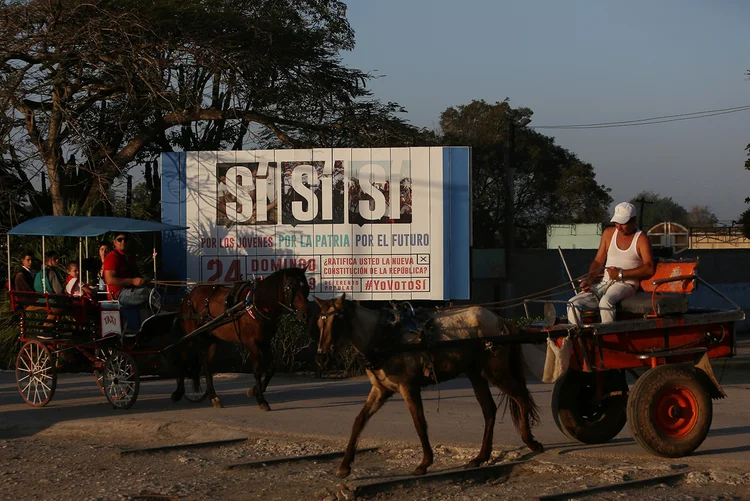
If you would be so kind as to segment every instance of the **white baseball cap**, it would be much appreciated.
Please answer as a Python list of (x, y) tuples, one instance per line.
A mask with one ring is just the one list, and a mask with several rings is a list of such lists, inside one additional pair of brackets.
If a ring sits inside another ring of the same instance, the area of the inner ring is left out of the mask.
[(614, 214), (610, 221), (621, 224), (626, 224), (631, 218), (636, 217), (636, 210), (634, 206), (630, 203), (626, 202), (622, 202), (615, 207)]

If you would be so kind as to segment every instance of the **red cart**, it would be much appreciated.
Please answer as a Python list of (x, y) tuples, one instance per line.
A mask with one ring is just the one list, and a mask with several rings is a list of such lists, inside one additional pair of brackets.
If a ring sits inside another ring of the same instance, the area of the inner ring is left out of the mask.
[[(549, 315), (545, 323), (524, 326), (522, 336), (528, 341), (550, 338), (560, 347), (565, 337), (572, 343), (568, 372), (554, 383), (552, 414), (559, 429), (569, 438), (588, 444), (604, 443), (615, 437), (627, 422), (636, 441), (649, 452), (663, 457), (680, 457), (692, 453), (706, 438), (712, 422), (712, 400), (726, 396), (713, 372), (710, 360), (735, 356), (735, 324), (745, 318), (744, 312), (733, 302), (697, 275), (698, 261), (658, 262), (655, 276), (640, 283), (644, 292), (621, 303), (616, 322), (601, 325), (593, 314), (584, 313), (582, 326), (573, 326)], [(731, 309), (723, 310), (700, 308), (688, 305), (688, 296), (699, 282), (726, 300)], [(625, 379), (628, 373), (637, 379), (631, 387)]]

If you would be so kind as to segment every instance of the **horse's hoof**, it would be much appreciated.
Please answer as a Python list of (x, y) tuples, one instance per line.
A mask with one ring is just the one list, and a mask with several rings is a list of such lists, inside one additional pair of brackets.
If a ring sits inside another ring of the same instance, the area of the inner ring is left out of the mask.
[(170, 397), (173, 402), (177, 402), (180, 401), (183, 395), (182, 393), (176, 391), (172, 393)]
[(529, 446), (530, 449), (534, 452), (542, 452), (544, 451), (544, 447), (541, 443), (537, 441), (533, 441)]
[(264, 402), (260, 404), (259, 405), (260, 410), (265, 411), (270, 411), (271, 409), (269, 404), (265, 402)]
[(470, 469), (479, 467), (479, 466), (484, 462), (477, 459), (473, 459), (465, 465), (465, 469)]
[(252, 387), (247, 390), (247, 396), (249, 397), (253, 397), (255, 394), (255, 387)]
[(211, 403), (214, 408), (223, 408), (223, 405), (219, 397), (215, 397), (211, 399)]
[(340, 478), (345, 478), (350, 475), (351, 469), (347, 467), (346, 467), (341, 467), (337, 472), (337, 476)]
[(420, 476), (425, 475), (427, 471), (427, 467), (419, 465), (412, 473), (412, 475), (416, 476)]

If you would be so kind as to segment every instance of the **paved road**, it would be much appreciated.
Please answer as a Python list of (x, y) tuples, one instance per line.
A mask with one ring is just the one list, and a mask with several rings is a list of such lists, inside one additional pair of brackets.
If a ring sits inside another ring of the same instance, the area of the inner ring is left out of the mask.
[[(108, 426), (133, 425), (151, 428), (161, 423), (180, 421), (194, 421), (205, 430), (208, 438), (215, 429), (217, 438), (225, 437), (227, 432), (262, 431), (346, 438), (370, 386), (366, 379), (334, 380), (303, 377), (276, 377), (266, 396), (273, 409), (266, 413), (260, 411), (254, 401), (244, 396), (250, 380), (246, 375), (217, 378), (217, 388), (226, 405), (225, 409), (213, 409), (208, 404), (172, 403), (168, 397), (174, 386), (172, 381), (144, 381), (137, 404), (129, 411), (114, 411), (99, 392), (90, 375), (61, 375), (54, 400), (45, 408), (32, 408), (23, 403), (16, 390), (14, 372), (0, 372), (0, 438), (28, 436), (54, 426), (107, 429)], [(715, 364), (716, 375), (721, 379), (730, 398), (714, 402), (714, 419), (710, 436), (690, 460), (703, 462), (750, 461), (750, 363), (735, 361), (724, 367), (723, 361)], [(481, 413), (467, 380), (458, 379), (423, 392), (432, 445), (448, 444), (478, 447), (482, 432)], [(534, 432), (551, 453), (614, 457), (635, 461), (655, 460), (633, 441), (626, 427), (611, 443), (595, 446), (587, 446), (569, 442), (555, 427), (549, 411), (552, 385), (532, 383), (530, 388), (541, 410), (542, 423)], [(410, 442), (417, 449), (418, 443), (407, 409), (399, 397), (395, 397), (373, 419), (363, 435), (367, 439)], [(497, 445), (515, 447), (523, 445), (508, 418), (497, 424), (495, 436)]]

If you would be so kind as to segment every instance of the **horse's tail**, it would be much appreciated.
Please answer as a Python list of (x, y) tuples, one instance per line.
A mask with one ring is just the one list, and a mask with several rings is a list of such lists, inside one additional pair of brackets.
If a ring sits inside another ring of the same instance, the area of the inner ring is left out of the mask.
[[(521, 345), (516, 343), (510, 345), (509, 356), (509, 368), (511, 375), (519, 389), (519, 393), (518, 398), (526, 403), (529, 414), (528, 418), (530, 427), (539, 424), (539, 409), (527, 387), (525, 372), (525, 362), (522, 350)], [(509, 408), (512, 420), (516, 428), (520, 429), (522, 414), (522, 406), (513, 398), (507, 398), (506, 403)]]

